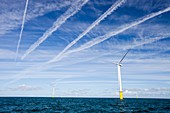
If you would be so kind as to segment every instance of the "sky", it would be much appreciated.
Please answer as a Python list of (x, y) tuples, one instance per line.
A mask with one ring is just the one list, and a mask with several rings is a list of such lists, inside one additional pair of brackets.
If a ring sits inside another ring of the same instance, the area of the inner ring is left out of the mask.
[[(1, 0), (0, 7), (0, 92), (0, 97), (17, 97), (21, 96), (32, 97), (51, 97), (54, 89), (54, 96), (59, 97), (104, 97), (119, 98), (119, 89), (117, 73), (117, 66), (111, 62), (119, 62), (128, 49), (129, 52), (123, 61), (121, 69), (122, 77), (123, 93), (125, 98), (170, 98), (170, 43), (170, 0), (83, 0), (28, 0), (28, 5), (26, 9), (25, 5), (27, 0)], [(151, 18), (144, 20), (148, 17), (155, 14), (161, 10), (161, 13)], [(25, 21), (23, 21), (24, 12), (26, 13), (25, 17)], [(21, 37), (20, 45), (18, 46), (18, 42)], [(140, 19), (145, 21), (139, 23)], [(22, 27), (23, 25), (23, 30), (21, 33)]]

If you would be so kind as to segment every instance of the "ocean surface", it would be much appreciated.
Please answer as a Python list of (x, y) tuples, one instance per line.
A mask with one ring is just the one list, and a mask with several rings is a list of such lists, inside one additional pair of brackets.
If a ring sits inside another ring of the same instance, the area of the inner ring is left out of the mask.
[(118, 100), (120, 99), (112, 98), (56, 98), (36, 97), (12, 97), (8, 98), (4, 97), (0, 97), (0, 113), (27, 113), (37, 112), (46, 113), (105, 113), (124, 112), (130, 112), (128, 113), (136, 112), (136, 113), (140, 112), (144, 113), (147, 112), (166, 113), (170, 113), (170, 99), (131, 99), (129, 98), (122, 101)]

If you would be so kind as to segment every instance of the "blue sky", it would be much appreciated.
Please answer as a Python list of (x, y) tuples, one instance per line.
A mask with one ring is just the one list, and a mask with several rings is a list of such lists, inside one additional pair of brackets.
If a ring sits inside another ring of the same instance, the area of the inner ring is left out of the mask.
[[(118, 97), (119, 88), (117, 78), (117, 67), (110, 62), (118, 62), (128, 49), (132, 48), (123, 62), (122, 73), (123, 90), (125, 97), (136, 97), (159, 98), (170, 98), (170, 45), (169, 47), (170, 39), (170, 11), (163, 13), (140, 24), (130, 28), (107, 39), (89, 48), (63, 55), (63, 57), (57, 61), (52, 63), (46, 63), (57, 55), (69, 44), (75, 39), (114, 4), (119, 0), (90, 0), (81, 7), (74, 15), (70, 16), (67, 20), (33, 51), (22, 60), (21, 58), (29, 48), (33, 44), (50, 28), (53, 26), (54, 22), (68, 11), (70, 7), (80, 0), (42, 0), (29, 0), (24, 29), (17, 59), (15, 62), (16, 50), (19, 37), (26, 0), (2, 0), (0, 4), (0, 87), (0, 96), (51, 96), (53, 86), (55, 89), (55, 96), (60, 97), (72, 97), (76, 96), (89, 97)], [(111, 32), (117, 32), (118, 30), (130, 25), (134, 22), (146, 17), (148, 15), (165, 9), (170, 7), (170, 0), (127, 0), (118, 7), (118, 8), (105, 18), (97, 25), (92, 29), (67, 51), (75, 50), (88, 42)]]

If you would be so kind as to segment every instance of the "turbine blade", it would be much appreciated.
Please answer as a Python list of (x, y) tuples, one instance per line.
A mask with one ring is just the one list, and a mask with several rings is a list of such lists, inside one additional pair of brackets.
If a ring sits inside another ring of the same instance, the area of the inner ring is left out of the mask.
[(119, 62), (119, 65), (121, 63), (126, 56), (129, 51), (129, 49)]
[(117, 65), (119, 64), (115, 62), (114, 62), (111, 63)]

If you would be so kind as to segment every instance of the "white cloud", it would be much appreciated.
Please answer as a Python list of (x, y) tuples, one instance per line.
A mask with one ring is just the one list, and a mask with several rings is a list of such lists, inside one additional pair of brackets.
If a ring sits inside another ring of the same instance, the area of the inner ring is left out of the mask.
[(151, 88), (139, 89), (135, 88), (137, 89), (125, 89), (123, 93), (124, 93), (125, 97), (129, 97), (134, 96), (132, 97), (137, 97), (141, 98), (142, 96), (142, 98), (147, 97), (153, 98), (154, 97), (159, 97), (170, 98), (170, 88)]
[(8, 88), (11, 90), (16, 91), (32, 91), (41, 90), (43, 88), (35, 86), (34, 86), (23, 84), (22, 85), (18, 85), (17, 87)]

